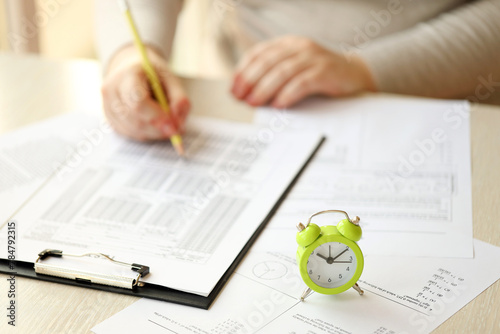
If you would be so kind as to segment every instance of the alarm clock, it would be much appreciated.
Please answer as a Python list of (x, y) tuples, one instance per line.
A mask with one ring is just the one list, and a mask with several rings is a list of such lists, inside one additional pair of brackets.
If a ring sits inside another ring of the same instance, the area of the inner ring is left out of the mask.
[[(325, 210), (314, 214), (310, 216), (305, 226), (301, 223), (297, 224), (298, 231), (296, 237), (298, 245), (296, 257), (301, 277), (308, 287), (301, 296), (302, 302), (313, 290), (323, 294), (337, 294), (345, 291), (352, 287), (361, 295), (365, 292), (356, 284), (362, 273), (364, 265), (363, 253), (356, 242), (360, 240), (362, 233), (359, 223), (360, 218), (356, 216), (352, 221), (344, 210)], [(318, 226), (310, 221), (313, 217), (329, 213), (339, 213), (346, 216), (335, 225)]]

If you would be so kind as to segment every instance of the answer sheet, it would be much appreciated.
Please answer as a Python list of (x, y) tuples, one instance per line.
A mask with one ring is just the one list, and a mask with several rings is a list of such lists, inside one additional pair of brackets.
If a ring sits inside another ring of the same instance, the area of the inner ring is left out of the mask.
[(412, 98), (374, 97), (368, 96), (348, 99), (310, 99), (288, 111), (262, 108), (257, 112), (256, 123), (268, 125), (278, 124), (282, 127), (299, 131), (311, 130), (324, 133), (327, 139), (315, 158), (276, 214), (268, 227), (267, 240), (259, 240), (261, 249), (275, 249), (279, 251), (293, 251), (295, 244), (292, 239), (287, 243), (275, 243), (276, 238), (286, 232), (290, 235), (295, 233), (295, 223), (306, 221), (309, 216), (316, 212), (329, 209), (339, 209), (360, 217), (364, 235), (360, 243), (366, 254), (444, 257), (472, 257), (472, 224), (471, 167), (469, 105), (466, 101), (448, 101)]
[[(0, 227), (4, 224), (22, 205), (45, 182), (54, 171), (53, 163), (57, 161), (63, 161), (73, 150), (72, 146), (76, 144), (74, 136), (74, 128), (66, 126), (75, 115), (64, 115), (60, 117), (40, 122), (6, 134), (0, 137), (0, 204)], [(89, 119), (79, 118), (80, 122), (89, 122)], [(90, 120), (89, 127), (94, 122)]]
[(365, 294), (361, 297), (353, 288), (339, 295), (325, 295), (314, 293), (300, 303), (300, 297), (305, 286), (301, 279), (292, 254), (252, 251), (236, 271), (222, 292), (217, 302), (208, 311), (147, 299), (142, 299), (93, 328), (95, 334), (106, 334), (144, 332), (151, 334), (175, 333), (179, 334), (234, 333), (279, 333), (336, 334), (367, 333), (378, 334), (429, 333), (500, 278), (500, 266), (492, 266), (491, 263), (500, 263), (500, 248), (474, 240), (475, 259), (448, 259), (369, 256), (365, 258), (365, 267), (359, 283)]
[[(316, 134), (296, 134), (274, 131), (252, 125), (204, 118), (192, 118), (183, 138), (187, 157), (178, 157), (169, 142), (143, 143), (127, 140), (114, 134), (106, 123), (99, 122), (90, 116), (74, 114), (29, 129), (33, 137), (40, 141), (54, 137), (54, 143), (63, 142), (64, 159), (60, 154), (50, 155), (53, 148), (60, 149), (57, 145), (39, 146), (40, 156), (49, 155), (50, 161), (46, 167), (54, 172), (48, 180), (32, 183), (38, 191), (19, 209), (22, 202), (5, 197), (1, 208), (13, 210), (3, 216), (14, 215), (18, 229), (18, 238), (22, 244), (17, 253), (17, 260), (34, 262), (39, 252), (47, 248), (60, 249), (67, 253), (78, 254), (89, 252), (104, 253), (119, 261), (147, 265), (152, 271), (145, 281), (196, 294), (207, 296), (258, 227), (265, 219), (291, 182), (319, 144), (320, 136)], [(69, 265), (91, 271), (96, 265), (95, 259), (81, 260), (51, 258), (43, 261), (65, 267)], [(72, 139), (64, 140), (67, 133), (73, 133)], [(123, 269), (112, 273), (122, 275)], [(20, 147), (16, 154), (24, 154)]]

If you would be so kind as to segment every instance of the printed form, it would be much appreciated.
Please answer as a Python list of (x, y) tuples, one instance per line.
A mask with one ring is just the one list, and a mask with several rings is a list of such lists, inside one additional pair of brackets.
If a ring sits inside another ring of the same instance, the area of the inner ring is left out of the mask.
[[(1, 137), (0, 144), (0, 204), (0, 226), (6, 222), (38, 188), (42, 186), (54, 171), (54, 162), (63, 161), (72, 150), (75, 143), (75, 127), (68, 127), (69, 117), (74, 119), (74, 115), (65, 115), (60, 117), (40, 122), (6, 134)], [(78, 117), (79, 126), (92, 126), (94, 122), (86, 118)]]
[[(9, 201), (7, 191), (3, 208), (11, 209), (18, 226), (18, 232), (23, 245), (18, 252), (18, 259), (33, 262), (40, 251), (47, 248), (60, 249), (68, 253), (101, 252), (126, 263), (138, 263), (150, 266), (151, 272), (145, 281), (192, 293), (207, 296), (258, 227), (264, 220), (297, 174), (319, 144), (320, 136), (316, 134), (301, 134), (281, 133), (252, 125), (199, 118), (190, 119), (188, 130), (183, 137), (187, 156), (180, 159), (168, 142), (142, 143), (126, 140), (112, 133), (107, 124), (89, 124), (88, 116), (72, 115), (42, 126), (31, 130), (39, 140), (44, 136), (61, 145), (65, 158), (59, 159), (61, 155), (54, 153), (47, 168), (57, 171), (40, 187), (41, 181), (34, 177), (33, 187), (39, 187), (35, 195), (18, 210), (21, 200)], [(91, 271), (97, 265), (91, 260), (49, 258), (46, 262), (64, 267), (71, 266)], [(49, 153), (56, 145), (51, 144), (42, 150)], [(64, 140), (68, 131), (73, 132), (72, 140)], [(59, 138), (57, 129), (66, 129)], [(118, 269), (114, 274), (122, 275), (124, 270)]]
[[(312, 130), (325, 133), (327, 140), (276, 214), (268, 227), (271, 231), (265, 235), (269, 240), (258, 240), (264, 250), (269, 250), (278, 245), (274, 240), (284, 232), (295, 233), (295, 224), (299, 221), (304, 222), (313, 213), (328, 209), (346, 210), (352, 216), (359, 216), (365, 237), (361, 242), (361, 247), (366, 254), (442, 257), (473, 257), (472, 236), (471, 163), (469, 118), (469, 104), (465, 101), (449, 101), (422, 99), (364, 97), (348, 99), (316, 99), (307, 101), (287, 112), (261, 108), (257, 114), (257, 123), (268, 124), (278, 113), (288, 127), (297, 131)], [(292, 237), (289, 242), (279, 244), (281, 248), (275, 250), (291, 252), (296, 247)]]
[[(332, 334), (369, 333), (376, 334), (429, 333), (500, 278), (500, 267), (491, 264), (500, 262), (500, 248), (472, 239), (469, 124), (469, 108), (466, 102), (423, 100), (364, 98), (332, 101), (311, 101), (289, 112), (262, 110), (259, 116), (261, 124), (272, 124), (274, 115), (278, 115), (290, 128), (323, 131), (329, 137), (317, 155), (223, 290), (216, 303), (207, 311), (151, 300), (143, 299), (93, 328), (95, 334), (112, 334), (126, 331), (144, 331), (154, 334), (173, 333), (207, 334), (243, 333)], [(300, 303), (299, 298), (306, 287), (301, 278), (296, 263), (295, 223), (306, 221), (311, 214), (326, 209), (343, 209), (352, 216), (360, 215), (364, 234), (359, 244), (365, 256), (365, 266), (359, 284), (365, 293), (362, 297), (352, 289), (338, 295), (322, 295), (315, 292)]]
[(300, 297), (305, 287), (292, 254), (252, 251), (236, 271), (213, 306), (207, 311), (154, 300), (142, 299), (93, 328), (95, 334), (111, 334), (129, 332), (146, 332), (152, 334), (176, 333), (181, 334), (274, 333), (299, 334), (349, 334), (353, 333), (386, 334), (412, 334), (429, 333), (500, 278), (500, 267), (490, 265), (500, 262), (500, 248), (474, 240), (475, 259), (445, 258), (421, 258), (366, 256), (365, 268), (358, 285), (365, 291), (361, 297), (353, 288), (339, 295), (325, 295), (314, 293), (300, 303)]

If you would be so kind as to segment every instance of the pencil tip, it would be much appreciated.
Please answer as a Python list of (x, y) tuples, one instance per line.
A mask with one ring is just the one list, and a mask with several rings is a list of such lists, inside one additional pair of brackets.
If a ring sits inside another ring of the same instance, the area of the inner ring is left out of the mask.
[(185, 151), (183, 145), (179, 143), (178, 143), (174, 145), (174, 147), (179, 156), (184, 157), (185, 157)]
[(171, 137), (170, 140), (174, 148), (178, 154), (178, 155), (182, 157), (185, 156), (185, 153), (181, 136), (177, 134)]

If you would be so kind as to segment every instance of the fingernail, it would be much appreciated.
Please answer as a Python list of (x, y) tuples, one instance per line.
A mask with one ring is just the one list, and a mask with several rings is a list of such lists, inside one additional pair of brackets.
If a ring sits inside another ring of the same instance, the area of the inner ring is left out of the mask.
[(242, 99), (244, 96), (245, 91), (245, 87), (243, 83), (239, 82), (238, 81), (235, 85), (234, 90), (234, 94), (238, 99)]
[(235, 96), (236, 92), (236, 85), (234, 81), (233, 82), (231, 86), (230, 91), (230, 92), (234, 94)]
[(272, 107), (276, 109), (283, 109), (286, 107), (283, 104), (277, 101), (273, 101), (271, 104)]
[(255, 96), (251, 95), (249, 96), (244, 100), (247, 102), (247, 103), (253, 106), (259, 105), (259, 101), (258, 100)]
[(235, 86), (233, 90), (233, 94), (234, 94), (236, 98), (241, 99), (242, 97), (242, 90), (240, 86), (238, 85), (239, 86)]
[(181, 105), (180, 110), (180, 112), (182, 119), (185, 119), (189, 112), (190, 106), (189, 100), (188, 102), (187, 100)]
[(165, 135), (170, 136), (174, 135), (177, 131), (176, 130), (172, 125), (168, 124), (167, 124), (163, 126), (161, 130)]

